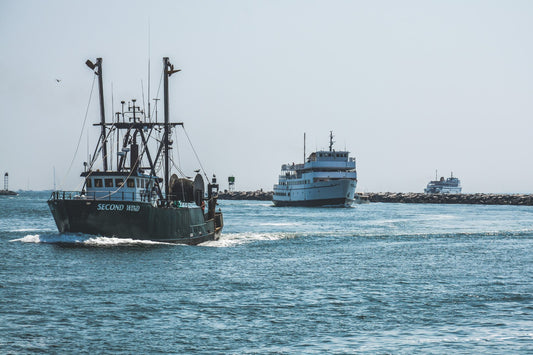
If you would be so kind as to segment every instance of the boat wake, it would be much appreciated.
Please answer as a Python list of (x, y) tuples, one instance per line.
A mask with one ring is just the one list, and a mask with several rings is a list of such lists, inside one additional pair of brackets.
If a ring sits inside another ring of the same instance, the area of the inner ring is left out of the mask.
[[(526, 229), (507, 230), (466, 231), (418, 232), (407, 233), (403, 232), (397, 233), (383, 233), (379, 231), (345, 231), (341, 232), (329, 231), (321, 231), (294, 233), (282, 232), (259, 232), (225, 233), (217, 241), (207, 241), (197, 245), (203, 247), (213, 247), (218, 248), (233, 247), (252, 243), (268, 241), (276, 241), (299, 238), (317, 238), (324, 239), (331, 238), (335, 239), (344, 238), (395, 240), (401, 239), (407, 241), (422, 239), (461, 238), (478, 238), (491, 237), (514, 238), (533, 238), (533, 228), (524, 228)], [(9, 240), (10, 242), (56, 244), (64, 246), (81, 247), (105, 247), (128, 246), (143, 246), (160, 245), (185, 246), (181, 244), (124, 238), (107, 237), (83, 234), (29, 234), (21, 238)]]
[(390, 240), (391, 242), (424, 240), (431, 239), (483, 238), (490, 237), (513, 238), (528, 238), (533, 237), (533, 229), (521, 229), (517, 230), (470, 231), (438, 232), (387, 233), (382, 233), (379, 231), (362, 231), (346, 232), (324, 231), (293, 233), (273, 233), (269, 232), (261, 233), (233, 233), (223, 234), (218, 241), (209, 241), (199, 244), (199, 246), (212, 247), (233, 247), (246, 244), (264, 241), (275, 241), (299, 238), (313, 238), (337, 240), (340, 238), (378, 240)]
[(273, 241), (287, 239), (291, 239), (297, 237), (298, 235), (294, 233), (228, 233), (222, 235), (219, 240), (213, 241), (207, 241), (203, 243), (199, 244), (200, 246), (213, 247), (231, 247), (249, 243), (253, 242), (264, 241)]
[(11, 242), (36, 243), (57, 244), (75, 246), (93, 246), (97, 247), (122, 246), (155, 245), (176, 245), (171, 243), (160, 242), (144, 240), (139, 240), (127, 238), (122, 238), (106, 237), (83, 234), (45, 234), (43, 235), (37, 234), (27, 235), (21, 238), (11, 240)]
[[(136, 239), (107, 237), (84, 234), (29, 234), (21, 238), (11, 240), (11, 242), (33, 243), (54, 244), (66, 246), (110, 247), (117, 246), (137, 246), (160, 245), (179, 245), (183, 246), (183, 244), (170, 243)], [(213, 241), (209, 241), (199, 244), (199, 246), (212, 247), (231, 247), (248, 243), (262, 241), (271, 241), (295, 238), (297, 235), (293, 233), (230, 233), (228, 234), (223, 234), (219, 240)]]

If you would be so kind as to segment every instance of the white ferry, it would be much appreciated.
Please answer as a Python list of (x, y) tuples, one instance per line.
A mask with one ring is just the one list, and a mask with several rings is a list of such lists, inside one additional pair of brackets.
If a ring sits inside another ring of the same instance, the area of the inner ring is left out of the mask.
[(354, 201), (355, 188), (357, 183), (356, 162), (355, 158), (349, 156), (349, 151), (337, 151), (333, 149), (333, 135), (330, 131), (330, 138), (329, 151), (322, 150), (311, 153), (304, 164), (286, 164), (282, 165), (278, 184), (274, 185), (273, 192), (273, 202), (275, 206), (321, 206), (350, 207)]
[(430, 194), (434, 193), (449, 194), (460, 194), (462, 190), (459, 178), (453, 177), (453, 173), (450, 174), (452, 175), (448, 178), (441, 177), (440, 180), (437, 180), (437, 173), (435, 181), (430, 181), (427, 186), (424, 190), (425, 193)]

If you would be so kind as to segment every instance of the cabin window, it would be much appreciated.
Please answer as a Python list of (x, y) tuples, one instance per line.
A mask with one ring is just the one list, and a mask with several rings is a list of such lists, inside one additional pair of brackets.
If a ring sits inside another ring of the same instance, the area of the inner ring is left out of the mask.
[(92, 180), (89, 178), (86, 179), (86, 184), (87, 188), (91, 188), (92, 186)]
[(132, 188), (136, 187), (135, 186), (135, 180), (133, 179), (128, 179), (127, 182), (127, 187)]
[(104, 186), (103, 185), (102, 179), (94, 179), (94, 185), (96, 188), (100, 188)]
[(115, 179), (116, 186), (118, 187), (122, 187), (124, 184), (123, 180), (121, 179)]
[(111, 187), (115, 186), (113, 184), (113, 179), (105, 179), (105, 187)]
[(146, 180), (142, 179), (141, 178), (140, 183), (141, 188), (145, 188), (145, 181)]

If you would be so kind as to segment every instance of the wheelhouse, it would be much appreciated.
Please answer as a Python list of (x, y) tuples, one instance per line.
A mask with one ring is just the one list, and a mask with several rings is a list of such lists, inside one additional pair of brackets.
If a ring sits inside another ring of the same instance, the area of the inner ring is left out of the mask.
[(156, 182), (160, 183), (162, 179), (157, 177), (141, 173), (133, 174), (118, 172), (104, 172), (96, 171), (94, 172), (85, 172), (80, 175), (85, 178), (85, 187), (83, 195), (90, 199), (107, 200), (114, 200), (137, 201), (151, 202), (157, 198), (156, 187)]

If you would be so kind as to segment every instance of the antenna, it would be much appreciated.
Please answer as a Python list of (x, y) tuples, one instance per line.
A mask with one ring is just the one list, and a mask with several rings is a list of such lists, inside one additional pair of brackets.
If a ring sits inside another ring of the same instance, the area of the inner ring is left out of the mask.
[[(111, 150), (109, 162), (110, 162), (110, 169), (112, 172), (113, 168), (113, 143), (113, 136), (115, 135), (110, 134), (110, 148)], [(113, 113), (114, 107), (114, 95), (113, 82), (111, 82), (111, 123), (113, 123), (113, 119), (114, 115)]]
[[(141, 80), (142, 97), (143, 111), (146, 112), (145, 100), (144, 91), (144, 87), (142, 79)], [(148, 97), (148, 102), (149, 100), (149, 95)]]
[(147, 88), (148, 100), (148, 120), (151, 121), (150, 98), (150, 43), (151, 45), (150, 40), (151, 35), (150, 30), (150, 19), (148, 19), (148, 84)]
[(155, 101), (155, 106), (156, 104), (155, 111), (155, 120), (156, 124), (158, 122), (157, 119), (157, 115), (158, 111), (157, 109), (158, 105), (157, 101), (161, 100), (157, 98), (152, 99)]
[(333, 143), (334, 143), (333, 138), (333, 134), (331, 130), (330, 132), (330, 138), (329, 149), (330, 153), (332, 151)]
[(304, 148), (303, 152), (304, 154), (303, 158), (303, 162), (305, 165), (306, 157), (306, 134), (304, 131)]

